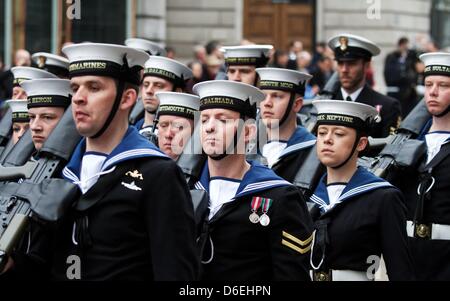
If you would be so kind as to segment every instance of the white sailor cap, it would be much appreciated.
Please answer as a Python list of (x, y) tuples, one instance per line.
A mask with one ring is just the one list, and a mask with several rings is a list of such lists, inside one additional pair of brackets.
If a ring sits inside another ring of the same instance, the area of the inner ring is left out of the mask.
[(338, 35), (331, 38), (328, 43), (329, 47), (333, 50), (335, 54), (335, 58), (337, 61), (344, 60), (352, 60), (362, 58), (366, 60), (370, 60), (372, 56), (377, 56), (380, 52), (380, 48), (376, 44), (369, 40), (365, 38), (356, 35), (345, 33), (343, 33)]
[(14, 80), (13, 85), (14, 87), (21, 86), (22, 83), (27, 80), (31, 80), (45, 78), (57, 78), (57, 76), (47, 71), (32, 67), (14, 67), (10, 69), (14, 76)]
[(145, 39), (137, 38), (132, 38), (125, 40), (125, 45), (145, 52), (152, 56), (161, 56), (166, 57), (167, 53), (163, 46), (159, 44)]
[(273, 50), (273, 45), (244, 45), (240, 46), (236, 46), (222, 47), (221, 50), (224, 54), (226, 65), (254, 65), (258, 67), (262, 67), (266, 66), (269, 59), (269, 53), (272, 48)]
[(61, 107), (66, 108), (70, 105), (71, 101), (71, 95), (70, 80), (60, 79), (39, 79), (27, 81), (22, 84), (23, 89), (26, 91), (28, 100), (28, 109), (36, 107)]
[(305, 91), (305, 87), (307, 82), (312, 78), (312, 75), (305, 73), (293, 70), (278, 68), (257, 68), (256, 71), (258, 73), (260, 80), (258, 87), (262, 90), (280, 90), (297, 93), (303, 95)]
[(49, 53), (43, 52), (39, 52), (32, 55), (32, 59), (36, 65), (40, 68), (48, 71), (58, 76), (68, 77), (69, 73), (69, 61), (67, 58), (57, 55)]
[(316, 100), (312, 102), (317, 110), (317, 126), (322, 125), (339, 125), (354, 128), (366, 132), (370, 130), (374, 123), (378, 121), (378, 112), (373, 106), (355, 102), (349, 102), (341, 100)]
[(177, 87), (184, 87), (187, 80), (193, 77), (192, 70), (185, 65), (175, 60), (169, 58), (157, 56), (152, 56), (146, 61), (144, 69), (144, 77), (149, 76), (154, 76), (162, 78), (167, 80), (173, 83)]
[(200, 111), (215, 108), (220, 108), (227, 109), (239, 112), (243, 115), (252, 118), (256, 118), (256, 108), (259, 103), (265, 99), (265, 94), (259, 89), (253, 86), (243, 83), (225, 80), (214, 80), (212, 81), (206, 81), (194, 85), (193, 90), (200, 98)]
[(200, 103), (200, 99), (198, 96), (190, 94), (173, 92), (157, 92), (155, 95), (160, 102), (158, 112), (159, 116), (164, 115), (178, 116), (190, 119), (194, 119), (195, 112), (199, 110)]
[(422, 60), (425, 65), (424, 76), (432, 75), (437, 75), (450, 76), (450, 53), (440, 52), (433, 52), (431, 53), (425, 53), (419, 56), (420, 60)]
[(89, 43), (83, 43), (66, 46), (62, 50), (68, 58), (70, 63), (69, 68), (70, 77), (89, 75), (104, 76), (111, 77), (126, 82), (139, 85), (141, 77), (140, 73), (144, 64), (150, 56), (144, 52), (127, 46), (111, 44)]
[(29, 122), (29, 117), (28, 113), (27, 100), (25, 99), (21, 99), (19, 100), (9, 100), (5, 102), (10, 106), (12, 113), (12, 122)]

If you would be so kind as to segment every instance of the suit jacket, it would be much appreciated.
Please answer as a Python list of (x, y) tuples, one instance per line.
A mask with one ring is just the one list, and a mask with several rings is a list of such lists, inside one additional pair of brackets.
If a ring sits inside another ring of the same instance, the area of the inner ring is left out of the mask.
[[(401, 109), (399, 101), (393, 98), (384, 95), (376, 91), (371, 88), (366, 84), (359, 95), (355, 101), (361, 103), (365, 104), (370, 105), (376, 108), (378, 107), (380, 111), (381, 120), (382, 121), (375, 125), (373, 131), (369, 135), (375, 138), (381, 138), (386, 137), (398, 127), (401, 116)], [(336, 99), (343, 100), (343, 99), (340, 87), (335, 97)]]

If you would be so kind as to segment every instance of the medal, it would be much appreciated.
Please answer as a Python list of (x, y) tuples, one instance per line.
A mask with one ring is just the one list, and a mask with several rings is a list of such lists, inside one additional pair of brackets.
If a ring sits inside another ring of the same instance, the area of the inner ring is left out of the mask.
[(267, 213), (273, 201), (272, 199), (264, 198), (263, 200), (262, 209), (263, 213), (259, 219), (260, 224), (265, 227), (266, 226), (268, 226), (270, 222), (270, 219)]
[(251, 214), (250, 214), (249, 218), (251, 222), (256, 224), (257, 223), (260, 221), (260, 217), (254, 212)]
[(250, 214), (249, 219), (251, 222), (255, 224), (258, 223), (260, 218), (257, 213), (256, 213), (260, 206), (261, 206), (262, 198), (260, 197), (253, 197), (252, 200), (251, 205), (251, 209), (252, 213)]
[(270, 221), (270, 220), (269, 216), (264, 213), (264, 215), (263, 213), (259, 219), (259, 223), (263, 226), (265, 226), (269, 225)]

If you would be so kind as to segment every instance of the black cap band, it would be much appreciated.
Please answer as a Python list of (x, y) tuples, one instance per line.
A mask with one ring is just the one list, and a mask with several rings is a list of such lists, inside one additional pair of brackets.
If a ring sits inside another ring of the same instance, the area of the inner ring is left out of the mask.
[(368, 131), (371, 126), (371, 122), (366, 122), (357, 117), (346, 115), (330, 113), (325, 113), (317, 115), (317, 126), (322, 125), (338, 125), (353, 128), (357, 130), (364, 131)]
[(66, 96), (54, 95), (39, 95), (37, 96), (29, 96), (28, 99), (28, 109), (38, 107), (61, 107), (66, 108), (70, 105), (71, 101), (71, 97), (70, 95)]
[(14, 78), (13, 83), (13, 87), (21, 87), (21, 84), (25, 81), (30, 79), (24, 78)]
[(245, 101), (235, 98), (223, 96), (211, 96), (200, 99), (200, 111), (208, 109), (218, 108), (222, 108), (227, 109), (238, 112), (247, 117), (256, 118), (256, 103), (252, 105), (250, 104), (250, 100), (248, 99)]
[(278, 90), (297, 93), (297, 94), (304, 95), (305, 91), (305, 84), (303, 83), (299, 83), (299, 85), (289, 82), (277, 81), (265, 80), (261, 80), (259, 83), (259, 88), (262, 90)]
[(450, 76), (450, 66), (442, 65), (428, 65), (430, 66), (426, 66), (424, 70), (424, 76), (435, 75)]
[(231, 57), (225, 58), (225, 63), (228, 65), (253, 65), (257, 67), (263, 67), (267, 65), (269, 58), (263, 55), (260, 57)]
[(66, 68), (59, 66), (49, 65), (45, 65), (45, 66), (40, 69), (42, 69), (47, 71), (59, 77), (69, 78), (69, 70)]
[(194, 119), (195, 110), (192, 109), (187, 107), (175, 105), (160, 105), (159, 107), (159, 111), (158, 115), (161, 116), (166, 115), (177, 116), (186, 118), (190, 119)]
[(162, 78), (172, 83), (177, 87), (179, 87), (184, 88), (186, 83), (184, 79), (183, 78), (178, 76), (174, 73), (158, 68), (145, 68), (144, 71), (144, 78), (147, 76), (153, 76)]
[[(122, 65), (110, 61), (98, 60), (93, 61), (82, 61), (74, 62), (70, 64), (69, 69), (70, 78), (81, 76), (90, 75), (111, 77), (121, 81), (128, 82), (136, 85), (140, 85), (140, 70), (143, 68), (140, 66), (134, 66), (131, 68), (126, 64)], [(128, 63), (126, 59), (124, 59), (124, 63)]]
[(345, 48), (345, 50), (342, 50), (341, 47), (336, 47), (334, 50), (335, 56), (335, 60), (339, 61), (342, 60), (350, 60), (361, 59), (370, 60), (372, 57), (372, 53), (371, 53), (365, 49), (358, 47), (352, 47), (350, 46)]
[(28, 112), (13, 112), (12, 115), (12, 122), (29, 122), (29, 117)]

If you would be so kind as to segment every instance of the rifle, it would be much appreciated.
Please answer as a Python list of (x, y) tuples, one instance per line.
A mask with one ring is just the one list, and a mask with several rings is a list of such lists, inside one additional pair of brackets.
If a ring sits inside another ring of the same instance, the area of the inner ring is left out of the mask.
[[(6, 167), (23, 166), (27, 162), (34, 151), (34, 145), (32, 141), (31, 132), (29, 128), (15, 145), (10, 148), (9, 152), (6, 148), (1, 156), (1, 165)], [(7, 178), (2, 178), (0, 173), (0, 180), (10, 180)], [(12, 177), (11, 179), (12, 180), (17, 178), (16, 177)]]
[(380, 177), (386, 178), (394, 167), (405, 167), (415, 165), (420, 158), (426, 151), (426, 147), (424, 141), (415, 140), (422, 130), (426, 123), (431, 117), (426, 107), (424, 100), (422, 99), (403, 121), (393, 137), (383, 138), (389, 141), (376, 158), (372, 158), (364, 157), (359, 160), (359, 164), (366, 167), (376, 175)]
[[(325, 170), (324, 166), (322, 165), (317, 156), (316, 149), (316, 145), (310, 149), (310, 150), (304, 162), (296, 174), (292, 182), (295, 186), (299, 188), (302, 193), (308, 198), (311, 196), (321, 177)], [(316, 126), (317, 118), (317, 111), (312, 104), (312, 100), (305, 100), (301, 111), (298, 115), (298, 119), (303, 126), (309, 131), (312, 132)], [(322, 90), (314, 99), (331, 99), (335, 96), (340, 85), (338, 73), (334, 72)]]
[(143, 102), (141, 98), (138, 98), (137, 101), (132, 110), (129, 117), (129, 123), (133, 125), (137, 123), (140, 119), (144, 118), (144, 107)]
[(177, 160), (177, 164), (182, 170), (186, 178), (189, 188), (192, 188), (194, 185), (200, 178), (203, 167), (206, 161), (206, 156), (203, 152), (201, 143), (200, 138), (200, 129), (201, 125), (199, 121), (194, 127), (194, 130), (192, 135), (185, 147), (182, 153)]
[(10, 108), (8, 110), (3, 117), (0, 122), (0, 155), (7, 149), (11, 147), (12, 143), (12, 142), (9, 143), (11, 135), (12, 129), (12, 112)]
[[(70, 106), (39, 152), (39, 159), (33, 160), (22, 166), (0, 166), (0, 180), (8, 180), (22, 178), (23, 182), (5, 182), (0, 185), (0, 213), (2, 220), (2, 226), (0, 230), (0, 272), (6, 264), (6, 260), (23, 235), (30, 217), (35, 216), (45, 221), (56, 221), (62, 216), (78, 193), (77, 186), (63, 179), (55, 178), (59, 174), (70, 158), (81, 137), (76, 130), (71, 111)], [(21, 160), (20, 155), (15, 157)]]
[[(316, 126), (317, 116), (317, 111), (312, 104), (312, 100), (304, 100), (302, 108), (299, 114), (298, 114), (303, 126), (309, 131), (312, 132)], [(337, 93), (340, 86), (339, 76), (337, 72), (334, 72), (333, 74), (327, 82), (322, 90), (313, 100), (318, 100), (333, 99)]]
[(154, 120), (153, 119), (153, 124), (152, 128), (150, 132), (146, 131), (144, 131), (140, 134), (146, 138), (156, 146), (158, 147), (158, 137), (156, 133), (155, 133), (157, 126), (159, 122), (159, 106), (156, 112)]

